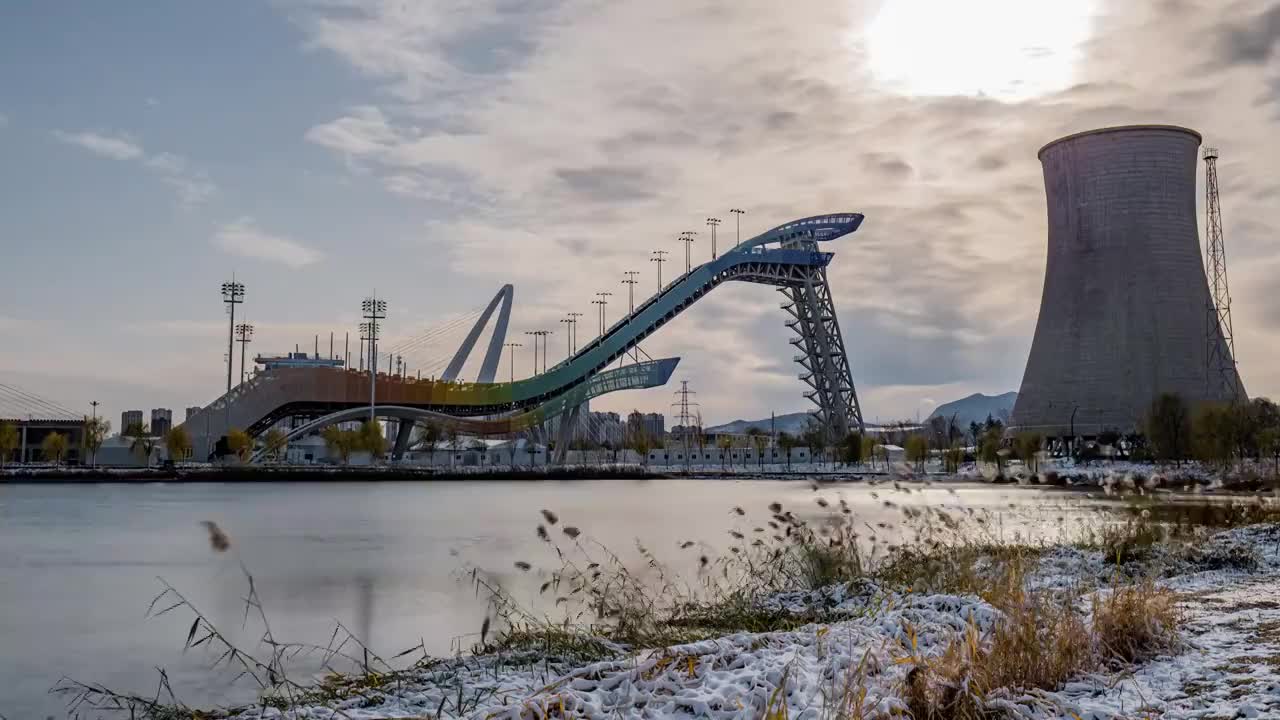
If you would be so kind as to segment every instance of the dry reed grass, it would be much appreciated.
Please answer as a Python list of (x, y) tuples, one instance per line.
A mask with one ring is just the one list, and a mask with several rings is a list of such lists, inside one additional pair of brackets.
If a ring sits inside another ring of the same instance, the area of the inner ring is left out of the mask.
[(1020, 565), (1014, 564), (983, 597), (1003, 613), (1001, 618), (985, 638), (971, 621), (966, 631), (952, 639), (939, 656), (930, 657), (908, 656), (903, 659), (913, 665), (903, 685), (902, 696), (915, 720), (974, 720), (1005, 716), (997, 700), (1025, 691), (1057, 689), (1072, 677), (1105, 669), (1116, 663), (1133, 663), (1179, 647), (1178, 629), (1181, 619), (1173, 593), (1156, 587), (1149, 579), (1136, 586), (1117, 586), (1094, 597), (1090, 619), (1078, 611), (1077, 597), (1027, 592)]
[[(1028, 593), (1025, 579), (1044, 546), (1006, 540), (990, 513), (904, 506), (883, 498), (883, 506), (900, 511), (900, 522), (868, 524), (857, 517), (846, 501), (816, 497), (817, 514), (770, 503), (766, 517), (752, 520), (741, 506), (731, 510), (743, 525), (729, 532), (732, 543), (718, 556), (692, 540), (674, 539), (675, 546), (691, 554), (697, 577), (680, 577), (639, 543), (640, 568), (633, 566), (549, 509), (540, 511), (534, 534), (553, 552), (556, 564), (545, 568), (525, 558), (513, 562), (521, 576), (541, 575), (539, 594), (551, 611), (535, 612), (494, 576), (474, 567), (466, 575), (488, 604), (486, 619), (469, 650), (476, 654), (553, 657), (585, 661), (617, 656), (632, 649), (664, 647), (734, 632), (791, 630), (823, 618), (821, 608), (791, 613), (767, 602), (781, 592), (859, 583), (902, 591), (978, 595), (1002, 612), (1002, 619), (985, 635), (974, 625), (951, 640), (940, 654), (926, 658), (910, 647), (900, 661), (912, 665), (900, 693), (915, 718), (991, 718), (993, 699), (1020, 690), (1056, 688), (1070, 677), (1115, 663), (1135, 662), (1176, 647), (1179, 617), (1174, 596), (1146, 582), (1098, 594), (1091, 602), (1091, 617), (1080, 613), (1080, 593)], [(284, 709), (304, 703), (345, 701), (439, 667), (420, 644), (391, 658), (419, 657), (408, 669), (394, 669), (340, 625), (326, 647), (276, 642), (248, 570), (249, 593), (245, 610), (260, 620), (267, 655), (259, 659), (233, 646), (189, 601), (168, 584), (156, 601), (173, 601), (157, 615), (181, 609), (195, 616), (185, 645), (220, 647), (219, 663), (234, 663), (263, 690), (262, 704)], [(1265, 502), (1253, 501), (1216, 509), (1207, 515), (1168, 516), (1168, 509), (1136, 506), (1127, 522), (1090, 525), (1073, 542), (1101, 549), (1123, 561), (1143, 559), (1154, 546), (1203, 533), (1201, 519), (1217, 528), (1280, 519), (1280, 511)], [(869, 652), (858, 666), (833, 676), (823, 692), (823, 718), (860, 720), (869, 704), (867, 676), (881, 673)], [(62, 689), (79, 704), (125, 707), (145, 718), (200, 717), (168, 693), (168, 701), (116, 694), (104, 688), (67, 681)], [(314, 651), (324, 663), (345, 662), (321, 683), (307, 687), (289, 678), (286, 661)], [(436, 712), (460, 714), (479, 707), (484, 695), (458, 684), (457, 693)], [(215, 523), (204, 523), (213, 552), (228, 553), (232, 541)], [(785, 717), (784, 685), (769, 700), (769, 717)], [(896, 485), (878, 492), (911, 492)]]

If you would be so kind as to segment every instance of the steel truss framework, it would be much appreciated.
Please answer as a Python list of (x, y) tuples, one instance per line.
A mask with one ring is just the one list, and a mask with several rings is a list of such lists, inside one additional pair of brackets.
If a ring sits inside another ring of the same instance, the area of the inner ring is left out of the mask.
[(814, 416), (827, 433), (829, 442), (841, 439), (852, 429), (863, 430), (863, 419), (824, 267), (811, 272), (802, 285), (789, 287), (779, 290), (790, 299), (780, 306), (792, 317), (786, 324), (798, 335), (789, 342), (804, 351), (793, 358), (804, 370), (798, 377), (811, 388), (803, 394), (817, 405)]
[(1222, 222), (1217, 167), (1218, 149), (1206, 147), (1203, 155), (1206, 168), (1206, 232), (1205, 265), (1211, 300), (1206, 309), (1206, 380), (1208, 397), (1228, 397), (1237, 403), (1243, 394), (1234, 360), (1235, 352)]
[(742, 264), (715, 276), (713, 281), (671, 311), (663, 322), (654, 326), (655, 330), (725, 280), (734, 280), (774, 286), (790, 299), (780, 307), (791, 316), (785, 324), (798, 335), (789, 342), (803, 352), (792, 359), (804, 369), (798, 378), (811, 388), (803, 394), (818, 406), (812, 413), (831, 441), (837, 441), (852, 430), (863, 432), (864, 424), (825, 268), (832, 254), (817, 252), (815, 244), (810, 241), (798, 247), (822, 258), (810, 266), (778, 263), (762, 260)]

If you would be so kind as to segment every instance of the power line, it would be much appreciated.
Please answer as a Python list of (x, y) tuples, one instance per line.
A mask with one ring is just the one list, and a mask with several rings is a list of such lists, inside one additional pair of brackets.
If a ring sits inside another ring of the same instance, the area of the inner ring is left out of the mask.
[(477, 308), (451, 320), (429, 328), (417, 335), (401, 341), (391, 348), (391, 352), (405, 353), (418, 348), (442, 337), (470, 323), (481, 314), (482, 309)]
[[(29, 416), (37, 414), (46, 415), (43, 419), (68, 419), (75, 420), (83, 417), (81, 413), (76, 413), (54, 402), (28, 392), (16, 386), (0, 383), (0, 396), (8, 398), (8, 402), (14, 406), (23, 408)], [(0, 410), (0, 415), (5, 414)]]

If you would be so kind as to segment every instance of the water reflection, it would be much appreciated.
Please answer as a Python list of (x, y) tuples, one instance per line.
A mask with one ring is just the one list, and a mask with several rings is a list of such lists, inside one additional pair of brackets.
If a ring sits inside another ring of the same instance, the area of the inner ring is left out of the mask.
[[(464, 566), (485, 570), (514, 592), (536, 603), (540, 569), (556, 565), (553, 550), (534, 535), (543, 507), (559, 514), (558, 534), (565, 525), (582, 528), (582, 541), (609, 546), (624, 562), (640, 564), (639, 539), (658, 561), (693, 578), (700, 556), (725, 550), (735, 524), (764, 525), (773, 501), (809, 518), (824, 514), (814, 499), (844, 497), (855, 516), (887, 538), (894, 531), (901, 507), (948, 507), (992, 513), (992, 532), (1003, 538), (1052, 536), (1106, 501), (1063, 492), (986, 486), (824, 486), (817, 492), (806, 483), (720, 480), (657, 480), (653, 481), (198, 485), (0, 486), (0, 678), (0, 708), (9, 718), (60, 715), (61, 704), (45, 692), (63, 674), (126, 691), (152, 692), (156, 666), (165, 666), (182, 701), (197, 705), (250, 699), (251, 688), (227, 689), (234, 672), (208, 673), (206, 652), (180, 652), (192, 617), (176, 611), (154, 621), (142, 618), (147, 604), (160, 589), (157, 575), (179, 589), (237, 644), (253, 649), (261, 631), (243, 625), (246, 584), (241, 565), (251, 573), (277, 638), (324, 645), (339, 622), (385, 657), (421, 641), (430, 653), (446, 654), (481, 628), (486, 606), (458, 576)], [(226, 552), (213, 552), (204, 520), (216, 523), (230, 543)], [(515, 569), (516, 560), (531, 563), (529, 573)]]

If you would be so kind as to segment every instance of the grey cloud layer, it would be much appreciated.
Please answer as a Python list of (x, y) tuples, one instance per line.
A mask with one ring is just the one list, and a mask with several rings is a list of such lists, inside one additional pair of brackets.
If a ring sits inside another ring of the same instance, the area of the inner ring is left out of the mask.
[[(709, 257), (703, 218), (747, 207), (745, 233), (812, 212), (854, 210), (868, 214), (863, 230), (837, 244), (831, 275), (859, 381), (872, 415), (908, 414), (926, 394), (1016, 388), (1036, 317), (1044, 258), (1044, 201), (1036, 149), (1056, 136), (1101, 125), (1152, 122), (1191, 124), (1224, 149), (1228, 242), (1235, 256), (1275, 256), (1270, 239), (1280, 223), (1269, 169), (1276, 166), (1276, 41), (1280, 4), (1240, 1), (1225, 12), (1215, 0), (1114, 3), (1097, 19), (1073, 88), (1016, 105), (980, 98), (903, 98), (872, 90), (856, 35), (878, 3), (800, 0), (781, 8), (773, 2), (537, 3), (486, 1), (445, 6), (395, 2), (353, 3), (338, 10), (330, 0), (294, 13), (310, 40), (382, 84), (388, 98), (311, 128), (306, 137), (398, 194), (424, 200), (429, 238), (447, 237), (450, 266), (482, 283), (520, 282), (522, 320), (547, 324), (572, 308), (589, 312), (592, 292), (619, 289), (623, 270), (644, 270), (641, 291), (652, 291), (651, 249), (664, 248), (679, 258), (678, 232), (698, 230), (698, 258)], [(791, 357), (773, 293), (755, 288), (724, 288), (654, 340), (654, 350), (686, 357), (681, 371), (698, 374), (702, 401), (727, 417), (803, 407), (798, 382), (782, 372)], [(1266, 361), (1280, 346), (1275, 312), (1242, 312), (1237, 324), (1242, 368), (1249, 388), (1280, 392), (1280, 371)], [(1237, 304), (1264, 303), (1268, 282), (1256, 265), (1231, 269)], [(732, 219), (725, 218), (721, 246), (733, 235)]]

